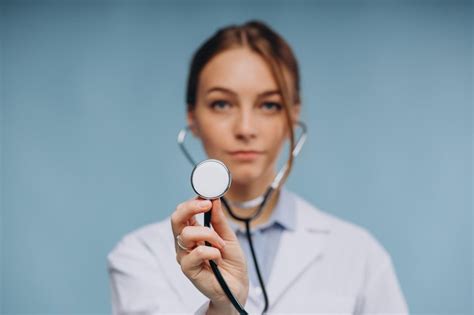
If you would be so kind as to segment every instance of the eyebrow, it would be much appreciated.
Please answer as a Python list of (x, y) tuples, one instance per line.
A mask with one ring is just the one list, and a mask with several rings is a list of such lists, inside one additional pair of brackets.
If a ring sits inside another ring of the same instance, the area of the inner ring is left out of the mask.
[[(237, 93), (227, 88), (217, 86), (217, 87), (210, 88), (206, 93), (207, 94), (208, 94), (214, 91), (218, 91), (223, 92), (228, 94), (232, 94), (233, 96), (237, 96)], [(275, 94), (281, 94), (279, 90), (269, 90), (258, 94), (259, 97), (272, 95)]]

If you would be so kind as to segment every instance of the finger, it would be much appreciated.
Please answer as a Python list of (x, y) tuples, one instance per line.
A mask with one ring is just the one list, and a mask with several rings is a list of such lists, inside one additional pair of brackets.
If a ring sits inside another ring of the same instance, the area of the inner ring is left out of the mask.
[(208, 211), (210, 209), (212, 204), (209, 200), (197, 199), (192, 199), (182, 203), (178, 205), (176, 209), (172, 214), (170, 219), (174, 236), (176, 237), (180, 233), (183, 228), (193, 222), (197, 223), (195, 219), (193, 220), (194, 215), (204, 212)]
[(208, 227), (198, 226), (185, 226), (181, 232), (180, 236), (181, 242), (185, 247), (189, 248), (193, 248), (197, 245), (202, 244), (203, 241), (207, 241), (216, 247), (222, 250), (224, 248), (225, 244), (224, 240), (213, 230)]
[(211, 220), (212, 226), (217, 233), (225, 240), (233, 240), (236, 238), (235, 234), (230, 226), (224, 213), (222, 207), (222, 203), (220, 199), (216, 199), (212, 201), (213, 206), (212, 207)]
[(194, 215), (187, 221), (187, 225), (195, 226), (199, 226), (200, 225), (197, 221)]
[(181, 264), (181, 268), (184, 274), (191, 279), (195, 279), (197, 275), (201, 272), (203, 263), (209, 260), (214, 260), (218, 265), (222, 260), (221, 252), (217, 248), (211, 247), (204, 245), (200, 245), (194, 249), (188, 254), (182, 257), (180, 262)]

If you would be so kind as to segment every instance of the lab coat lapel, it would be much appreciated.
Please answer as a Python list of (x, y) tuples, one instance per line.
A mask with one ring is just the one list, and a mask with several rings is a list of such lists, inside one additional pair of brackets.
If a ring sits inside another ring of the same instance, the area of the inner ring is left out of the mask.
[[(326, 218), (320, 214), (318, 210), (313, 207), (303, 199), (291, 192), (290, 193), (295, 200), (294, 209), (287, 209), (296, 211), (296, 227), (294, 231), (284, 231), (281, 237), (280, 242), (268, 284), (266, 286), (270, 302), (270, 307), (273, 307), (287, 288), (291, 286), (307, 268), (323, 254), (324, 246), (326, 242), (326, 238), (330, 232), (329, 225)], [(173, 279), (173, 290), (177, 292), (182, 304), (184, 304), (191, 309), (197, 305), (200, 305), (208, 299), (195, 288), (189, 280), (179, 271), (179, 275)], [(161, 255), (159, 260), (166, 273), (175, 274), (178, 267), (174, 255)], [(246, 307), (260, 309), (260, 304), (263, 298), (252, 284), (249, 289), (249, 298), (253, 303), (247, 304)], [(167, 239), (166, 245), (171, 246), (166, 252), (174, 252), (171, 228), (167, 226), (161, 232), (162, 234), (160, 239)], [(203, 216), (198, 216), (197, 219), (199, 223), (203, 224)], [(157, 249), (158, 254), (163, 251)]]
[(282, 235), (272, 271), (267, 287), (267, 291), (271, 306), (275, 305), (284, 291), (294, 283), (312, 263), (316, 261), (322, 256), (327, 236), (329, 233), (329, 226), (325, 219), (311, 206), (305, 201), (294, 195), (296, 200), (294, 212), (295, 210), (297, 214), (297, 225), (295, 231), (285, 231)]

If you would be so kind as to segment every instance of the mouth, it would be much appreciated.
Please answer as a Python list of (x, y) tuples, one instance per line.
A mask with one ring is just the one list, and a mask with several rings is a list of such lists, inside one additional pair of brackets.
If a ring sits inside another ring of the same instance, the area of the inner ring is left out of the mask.
[(230, 151), (228, 152), (234, 159), (242, 161), (250, 161), (254, 160), (260, 156), (264, 153), (263, 151), (249, 150), (238, 150), (236, 151)]

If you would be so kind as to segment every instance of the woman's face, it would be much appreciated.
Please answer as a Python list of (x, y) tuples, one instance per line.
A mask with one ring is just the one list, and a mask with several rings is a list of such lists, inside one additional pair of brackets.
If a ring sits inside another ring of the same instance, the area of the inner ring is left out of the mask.
[[(269, 67), (259, 55), (246, 48), (237, 48), (224, 51), (217, 55), (208, 62), (200, 74), (195, 107), (194, 111), (188, 113), (188, 122), (191, 126), (193, 133), (202, 140), (203, 146), (209, 158), (213, 158), (223, 161), (231, 171), (233, 180), (241, 184), (245, 184), (265, 176), (272, 177), (280, 150), (289, 134), (285, 112), (276, 82)], [(299, 106), (292, 106), (294, 110), (294, 118), (298, 120)], [(286, 74), (287, 80), (290, 75)]]

